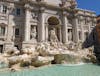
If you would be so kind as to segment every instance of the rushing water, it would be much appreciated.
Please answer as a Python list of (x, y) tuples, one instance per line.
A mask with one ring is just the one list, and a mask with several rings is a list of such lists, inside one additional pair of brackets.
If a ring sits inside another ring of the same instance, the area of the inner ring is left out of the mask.
[(2, 72), (1, 71), (0, 76), (100, 76), (100, 66), (98, 65), (89, 64), (86, 64), (82, 65), (71, 66), (70, 64), (70, 66), (64, 65), (55, 65), (47, 67), (43, 67), (38, 69), (32, 70), (26, 70), (18, 72)]

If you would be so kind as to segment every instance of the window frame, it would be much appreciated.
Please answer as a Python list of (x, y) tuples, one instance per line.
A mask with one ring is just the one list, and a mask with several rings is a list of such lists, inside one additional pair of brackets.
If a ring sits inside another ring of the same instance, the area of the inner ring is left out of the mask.
[(19, 28), (15, 28), (15, 37), (21, 36), (20, 35), (20, 29)]
[(7, 27), (1, 26), (0, 27), (0, 36), (5, 36), (6, 28)]
[(21, 15), (21, 9), (20, 8), (16, 8), (16, 15), (19, 16)]
[(7, 5), (2, 5), (2, 13), (6, 14), (7, 12)]

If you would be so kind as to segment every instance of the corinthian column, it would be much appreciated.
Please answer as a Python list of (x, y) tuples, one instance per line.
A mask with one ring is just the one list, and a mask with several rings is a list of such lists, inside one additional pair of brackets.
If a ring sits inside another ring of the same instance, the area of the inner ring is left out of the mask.
[(82, 16), (80, 16), (80, 19), (81, 23), (80, 21), (81, 25), (81, 29), (82, 35), (81, 34), (82, 38), (82, 41), (83, 43), (85, 39), (84, 34), (84, 17)]
[(40, 42), (44, 42), (45, 40), (45, 17), (44, 8), (42, 8), (44, 7), (40, 8), (40, 11), (38, 19), (39, 19), (38, 26), (38, 41)]
[(81, 26), (82, 36), (82, 41), (83, 43), (85, 39), (84, 34), (84, 24), (85, 23), (81, 22)]
[(78, 27), (78, 19), (76, 15), (73, 19), (73, 38), (74, 42), (78, 42), (79, 40)]
[(66, 12), (63, 12), (62, 17), (62, 39), (63, 43), (67, 43), (68, 41), (68, 21), (66, 16)]
[(30, 18), (31, 14), (30, 10), (29, 5), (25, 5), (25, 36), (24, 41), (29, 41), (30, 39)]

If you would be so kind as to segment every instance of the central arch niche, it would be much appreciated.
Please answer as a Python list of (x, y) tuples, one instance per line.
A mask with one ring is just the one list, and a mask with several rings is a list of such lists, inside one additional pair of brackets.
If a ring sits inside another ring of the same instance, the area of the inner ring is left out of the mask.
[(60, 23), (58, 18), (57, 20), (57, 18), (53, 16), (48, 19), (48, 24), (51, 25), (59, 25)]
[(50, 39), (51, 31), (55, 32), (55, 36), (57, 37), (57, 41), (61, 41), (62, 40), (61, 37), (61, 29), (60, 20), (56, 17), (52, 16), (48, 18), (48, 41), (52, 41)]

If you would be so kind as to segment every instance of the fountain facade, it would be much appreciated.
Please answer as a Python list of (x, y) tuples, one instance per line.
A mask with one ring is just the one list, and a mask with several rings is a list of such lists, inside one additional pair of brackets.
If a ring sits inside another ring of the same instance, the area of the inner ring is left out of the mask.
[[(2, 13), (0, 13), (0, 17), (2, 17), (3, 19), (0, 18), (0, 28), (2, 29), (0, 33), (0, 49), (1, 53), (0, 58), (0, 63), (6, 64), (8, 67), (16, 69), (20, 69), (23, 67), (30, 66), (35, 67), (39, 67), (44, 65), (48, 65), (52, 63), (54, 64), (58, 64), (67, 63), (67, 64), (71, 63), (76, 64), (74, 63), (87, 62), (95, 61), (95, 56), (93, 55), (93, 51), (89, 49), (82, 49), (82, 43), (83, 43), (85, 39), (94, 27), (96, 23), (95, 18), (95, 13), (91, 11), (79, 9), (76, 7), (77, 5), (75, 0), (70, 0), (66, 1), (58, 0), (52, 1), (55, 3), (51, 4), (52, 0), (26, 0), (11, 0), (13, 1), (7, 0), (2, 0), (0, 3)], [(1, 37), (2, 35), (3, 33), (3, 37)]]
[[(54, 41), (58, 41), (61, 43), (67, 44), (70, 42), (76, 43), (80, 42), (84, 42), (85, 39), (91, 31), (96, 24), (96, 16), (94, 12), (88, 10), (78, 9), (77, 6), (77, 2), (74, 0), (66, 0), (68, 1), (58, 0), (53, 1), (45, 0), (11, 0), (13, 1), (7, 0), (2, 0), (4, 1), (0, 1), (0, 26), (1, 30), (0, 39), (0, 48), (1, 53), (5, 51), (14, 47), (17, 47), (17, 49), (21, 50), (21, 49), (29, 47), (34, 47), (37, 43)], [(54, 33), (55, 34), (52, 39), (51, 32), (53, 36)]]

